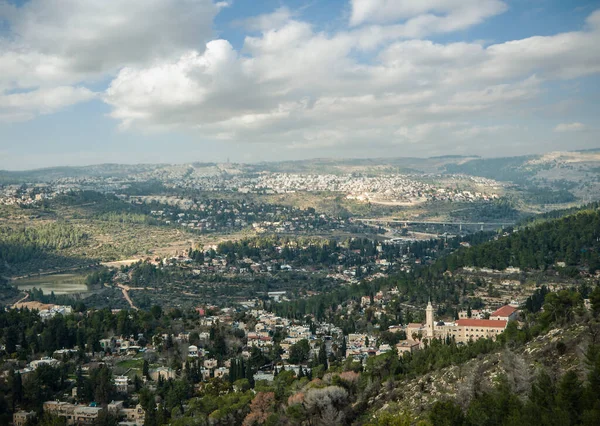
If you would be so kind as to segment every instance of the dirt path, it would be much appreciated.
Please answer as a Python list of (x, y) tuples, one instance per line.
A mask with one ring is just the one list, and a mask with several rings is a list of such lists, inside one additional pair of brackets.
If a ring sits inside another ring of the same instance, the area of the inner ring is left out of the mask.
[(26, 293), (24, 297), (18, 301), (13, 304), (13, 309), (17, 309), (18, 305), (24, 302), (29, 298), (29, 293)]
[(139, 310), (139, 308), (135, 306), (131, 298), (130, 299), (129, 291), (136, 290), (136, 291), (149, 290), (155, 290), (155, 288), (145, 287), (131, 287), (127, 285), (121, 284), (117, 284), (117, 287), (121, 289), (124, 297), (131, 307), (132, 308), (136, 310)]
[(129, 287), (121, 284), (118, 284), (118, 286), (122, 291), (124, 297), (131, 307), (131, 308), (135, 310), (139, 310), (139, 308), (135, 306), (132, 300), (129, 295)]

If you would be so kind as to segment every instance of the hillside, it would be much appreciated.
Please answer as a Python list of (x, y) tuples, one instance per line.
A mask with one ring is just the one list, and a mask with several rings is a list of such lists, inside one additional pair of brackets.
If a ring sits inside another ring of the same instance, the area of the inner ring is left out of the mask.
[[(568, 372), (575, 372), (579, 378), (585, 379), (590, 371), (583, 352), (591, 345), (593, 337), (589, 332), (589, 324), (582, 323), (552, 329), (521, 346), (507, 346), (491, 353), (482, 355), (463, 364), (455, 365), (412, 378), (395, 381), (392, 392), (382, 392), (368, 401), (373, 408), (369, 416), (377, 418), (388, 412), (409, 412), (418, 418), (427, 419), (436, 403), (449, 401), (467, 411), (475, 399), (494, 392), (497, 385), (506, 386), (508, 391), (524, 401), (529, 397), (536, 380), (545, 373), (555, 382), (559, 380)], [(454, 425), (462, 424), (458, 421), (447, 423)], [(593, 327), (597, 328), (598, 324), (594, 322)], [(493, 424), (491, 421), (482, 424)], [(434, 425), (443, 423), (433, 422)]]
[[(588, 150), (586, 151), (560, 152), (553, 152), (542, 155), (484, 159), (470, 159), (449, 164), (444, 168), (447, 173), (459, 173), (489, 178), (504, 182), (508, 181), (529, 189), (532, 200), (545, 197), (568, 200), (567, 192), (583, 199), (596, 199), (600, 193), (600, 153), (596, 150)], [(552, 189), (554, 194), (545, 193), (541, 189)]]

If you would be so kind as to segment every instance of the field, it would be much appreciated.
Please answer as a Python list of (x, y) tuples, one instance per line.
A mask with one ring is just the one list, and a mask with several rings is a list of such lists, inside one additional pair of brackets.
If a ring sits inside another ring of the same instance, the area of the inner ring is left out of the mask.
[(53, 291), (56, 295), (90, 293), (88, 292), (90, 291), (85, 283), (85, 279), (86, 275), (82, 274), (59, 274), (38, 276), (16, 280), (12, 282), (20, 290), (30, 290), (33, 288), (41, 289), (45, 295), (49, 294)]

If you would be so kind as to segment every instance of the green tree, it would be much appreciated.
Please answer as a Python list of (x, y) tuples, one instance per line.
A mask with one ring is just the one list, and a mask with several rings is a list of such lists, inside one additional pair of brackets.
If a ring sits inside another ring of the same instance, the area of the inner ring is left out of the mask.
[(452, 401), (447, 400), (445, 401), (438, 401), (433, 405), (429, 414), (429, 418), (433, 426), (459, 426), (465, 424), (465, 416), (462, 410), (458, 404)]
[(289, 362), (293, 364), (301, 364), (307, 360), (310, 352), (310, 346), (308, 340), (303, 339), (290, 346)]

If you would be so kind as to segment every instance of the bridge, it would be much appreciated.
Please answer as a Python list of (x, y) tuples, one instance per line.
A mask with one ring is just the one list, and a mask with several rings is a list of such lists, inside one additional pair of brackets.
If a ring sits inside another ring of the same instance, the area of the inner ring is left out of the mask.
[(482, 230), (485, 227), (498, 227), (513, 226), (516, 224), (513, 222), (467, 222), (445, 221), (424, 221), (392, 219), (356, 219), (362, 222), (369, 223), (379, 223), (383, 224), (398, 223), (407, 226), (410, 224), (416, 225), (420, 224), (429, 225), (458, 226), (462, 231), (462, 226), (480, 226)]

